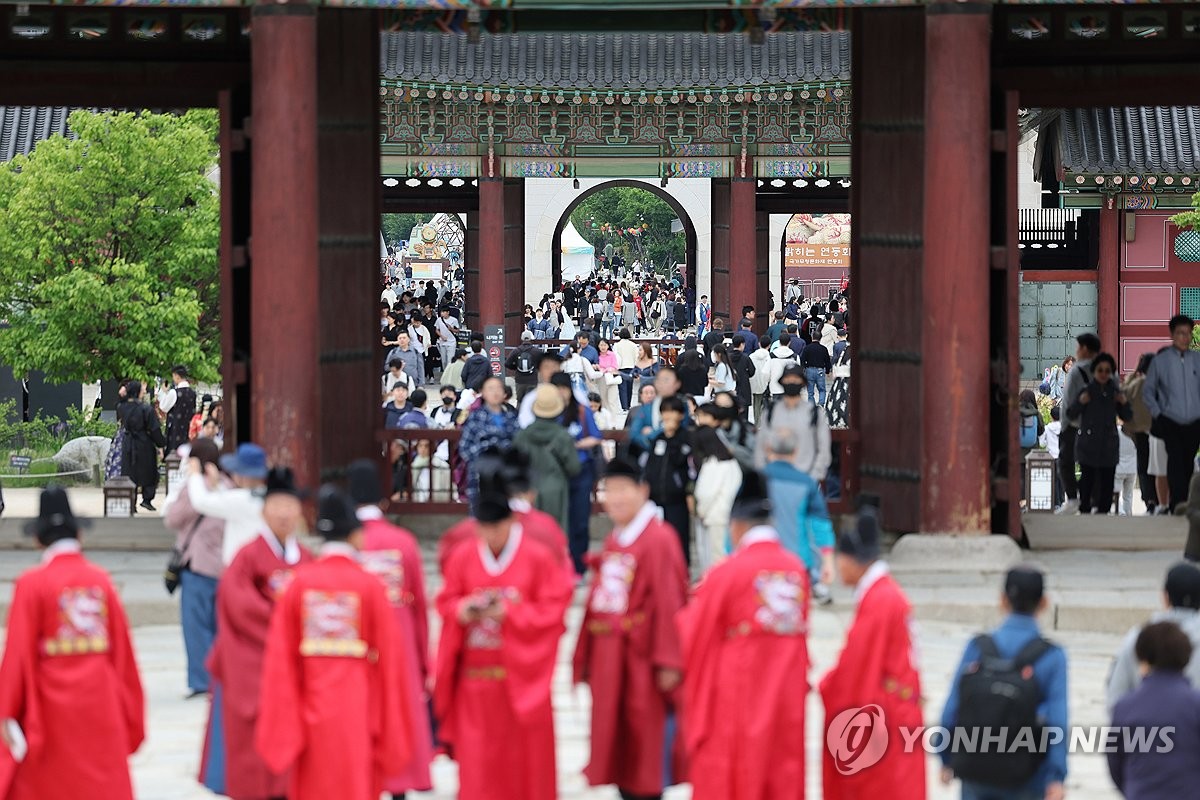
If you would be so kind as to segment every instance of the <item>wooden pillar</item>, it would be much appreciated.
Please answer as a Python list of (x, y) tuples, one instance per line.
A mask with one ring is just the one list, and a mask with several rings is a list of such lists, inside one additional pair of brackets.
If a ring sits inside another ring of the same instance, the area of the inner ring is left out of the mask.
[(524, 178), (509, 178), (504, 181), (503, 223), (504, 227), (503, 252), (504, 260), (504, 323), (506, 331), (506, 341), (511, 345), (518, 345), (524, 325), (523, 307), (526, 302), (525, 285), (525, 239), (524, 235), (525, 195)]
[[(764, 333), (771, 323), (772, 304), (771, 299), (773, 287), (770, 282), (770, 254), (772, 247), (778, 247), (779, 242), (772, 243), (770, 232), (770, 211), (756, 211), (756, 290), (754, 303), (757, 314), (753, 329), (758, 334)], [(782, 303), (782, 296), (778, 296), (776, 300)]]
[(465, 326), (472, 331), (482, 331), (480, 319), (480, 261), (482, 248), (480, 241), (480, 214), (477, 208), (467, 212), (464, 256), (465, 288)]
[(730, 228), (729, 289), (730, 293), (728, 306), (719, 308), (714, 303), (714, 309), (723, 315), (727, 313), (727, 330), (736, 331), (743, 307), (749, 305), (759, 308), (758, 289), (756, 194), (757, 183), (751, 168), (747, 174), (734, 178), (731, 182), (729, 198), (730, 208), (729, 214)]
[(478, 287), (479, 330), (488, 325), (502, 325), (505, 321), (505, 256), (504, 242), (505, 202), (504, 181), (496, 159), (484, 158), (482, 175), (478, 178), (479, 196), (479, 221), (478, 226), (480, 246), (475, 257), (479, 274)]
[(920, 498), (924, 483), (921, 471), (922, 391), (922, 257), (925, 138), (924, 82), (912, 78), (924, 74), (924, 13), (920, 7), (859, 9), (854, 11), (852, 54), (853, 103), (851, 212), (853, 216), (850, 288), (852, 375), (850, 420), (859, 441), (857, 486), (878, 500), (884, 525), (891, 530), (908, 532), (919, 530)]
[(989, 412), (990, 360), (989, 344), (990, 194), (991, 145), (990, 132), (990, 4), (937, 4), (926, 6), (924, 250), (922, 352), (923, 411), (921, 532), (933, 533), (990, 533)]
[(378, 18), (373, 11), (323, 8), (318, 11), (318, 108), (319, 152), (320, 386), (326, 401), (319, 425), (321, 480), (340, 478), (349, 462), (378, 452), (374, 431), (383, 428), (379, 390), (382, 361), (377, 317), (380, 288), (379, 237), (381, 194), (379, 145)]
[[(1120, 347), (1119, 340), (1119, 252), (1121, 212), (1116, 207), (1113, 198), (1107, 198), (1100, 211), (1099, 230), (1099, 246), (1097, 268), (1097, 313), (1098, 333), (1104, 350), (1119, 358)], [(1132, 371), (1136, 364), (1120, 364), (1119, 369)]]
[[(730, 179), (714, 179), (710, 181), (711, 189), (711, 210), (712, 228), (711, 251), (710, 303), (713, 317), (727, 316), (730, 305), (731, 291), (731, 235), (730, 214), (732, 207), (731, 197), (733, 196)], [(696, 300), (698, 305), (702, 292), (698, 290)]]
[(271, 461), (294, 467), (300, 484), (314, 485), (317, 480), (319, 418), (318, 373), (319, 306), (318, 302), (317, 97), (316, 7), (302, 1), (256, 5), (252, 9), (252, 152), (251, 337), (252, 437), (265, 448)]
[(219, 93), (219, 117), (221, 231), (220, 248), (220, 305), (222, 380), (224, 419), (224, 449), (231, 452), (240, 441), (250, 440), (250, 394), (248, 376), (250, 275), (247, 269), (251, 206), (250, 153), (245, 128), (250, 109), (249, 87), (245, 85)]

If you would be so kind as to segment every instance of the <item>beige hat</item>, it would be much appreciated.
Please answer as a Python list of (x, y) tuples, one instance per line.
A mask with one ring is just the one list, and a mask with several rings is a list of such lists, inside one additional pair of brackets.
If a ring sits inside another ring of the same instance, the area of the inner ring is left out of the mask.
[(565, 408), (565, 403), (558, 389), (550, 384), (542, 384), (537, 387), (532, 408), (535, 417), (543, 419), (554, 419), (561, 415)]

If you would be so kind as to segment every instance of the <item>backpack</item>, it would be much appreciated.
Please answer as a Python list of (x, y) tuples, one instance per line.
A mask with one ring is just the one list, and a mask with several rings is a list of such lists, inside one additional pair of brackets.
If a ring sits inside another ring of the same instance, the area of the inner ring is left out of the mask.
[(523, 374), (530, 374), (534, 372), (536, 367), (536, 363), (533, 355), (532, 348), (525, 348), (518, 353), (516, 360), (516, 372)]
[[(1001, 657), (992, 637), (985, 634), (974, 638), (980, 654), (978, 661), (968, 666), (959, 679), (959, 711), (953, 735), (961, 742), (976, 742), (976, 747), (959, 747), (951, 753), (950, 764), (957, 778), (999, 788), (1014, 788), (1026, 784), (1038, 770), (1045, 754), (1041, 746), (1043, 726), (1036, 713), (1042, 694), (1034, 678), (1033, 664), (1054, 646), (1041, 636), (1028, 643), (1011, 660)], [(1033, 745), (1028, 747), (1025, 737), (1015, 740), (1021, 730), (1027, 728), (1031, 731)], [(1006, 739), (1001, 746), (994, 737), (1003, 729), (1007, 729)], [(983, 743), (988, 732), (993, 735), (988, 749), (984, 752)]]
[(1037, 424), (1038, 420), (1037, 416), (1021, 417), (1020, 438), (1020, 447), (1028, 449), (1036, 446), (1038, 437), (1037, 432)]
[(480, 352), (469, 357), (462, 370), (461, 377), (465, 388), (478, 392), (486, 379), (491, 375), (490, 360)]

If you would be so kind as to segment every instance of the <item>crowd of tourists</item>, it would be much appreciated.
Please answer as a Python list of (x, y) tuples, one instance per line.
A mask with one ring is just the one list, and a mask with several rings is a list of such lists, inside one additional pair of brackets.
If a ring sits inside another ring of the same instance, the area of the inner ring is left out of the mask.
[[(1200, 439), (1200, 352), (1191, 349), (1194, 320), (1179, 314), (1168, 322), (1172, 344), (1156, 352), (1142, 354), (1134, 370), (1123, 381), (1118, 377), (1116, 359), (1104, 350), (1100, 338), (1092, 332), (1077, 336), (1077, 354), (1048, 370), (1038, 392), (1046, 399), (1040, 405), (1032, 389), (1021, 393), (1021, 447), (1027, 454), (1039, 441), (1056, 461), (1058, 475), (1056, 505), (1059, 514), (1109, 513), (1116, 506), (1121, 514), (1132, 514), (1135, 483), (1148, 514), (1187, 514)], [(1200, 537), (1188, 547), (1189, 558), (1200, 558)], [(1196, 487), (1196, 503), (1200, 505), (1200, 487)], [(1044, 416), (1040, 406), (1048, 406)]]

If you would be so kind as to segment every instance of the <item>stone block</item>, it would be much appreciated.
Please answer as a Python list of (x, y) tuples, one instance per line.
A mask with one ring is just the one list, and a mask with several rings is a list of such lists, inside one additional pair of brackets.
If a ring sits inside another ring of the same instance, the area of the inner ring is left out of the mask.
[(987, 573), (1002, 572), (1023, 560), (1021, 548), (1009, 537), (1001, 535), (974, 535), (910, 534), (899, 538), (887, 558), (888, 563), (896, 570), (943, 571), (961, 572), (973, 569)]

